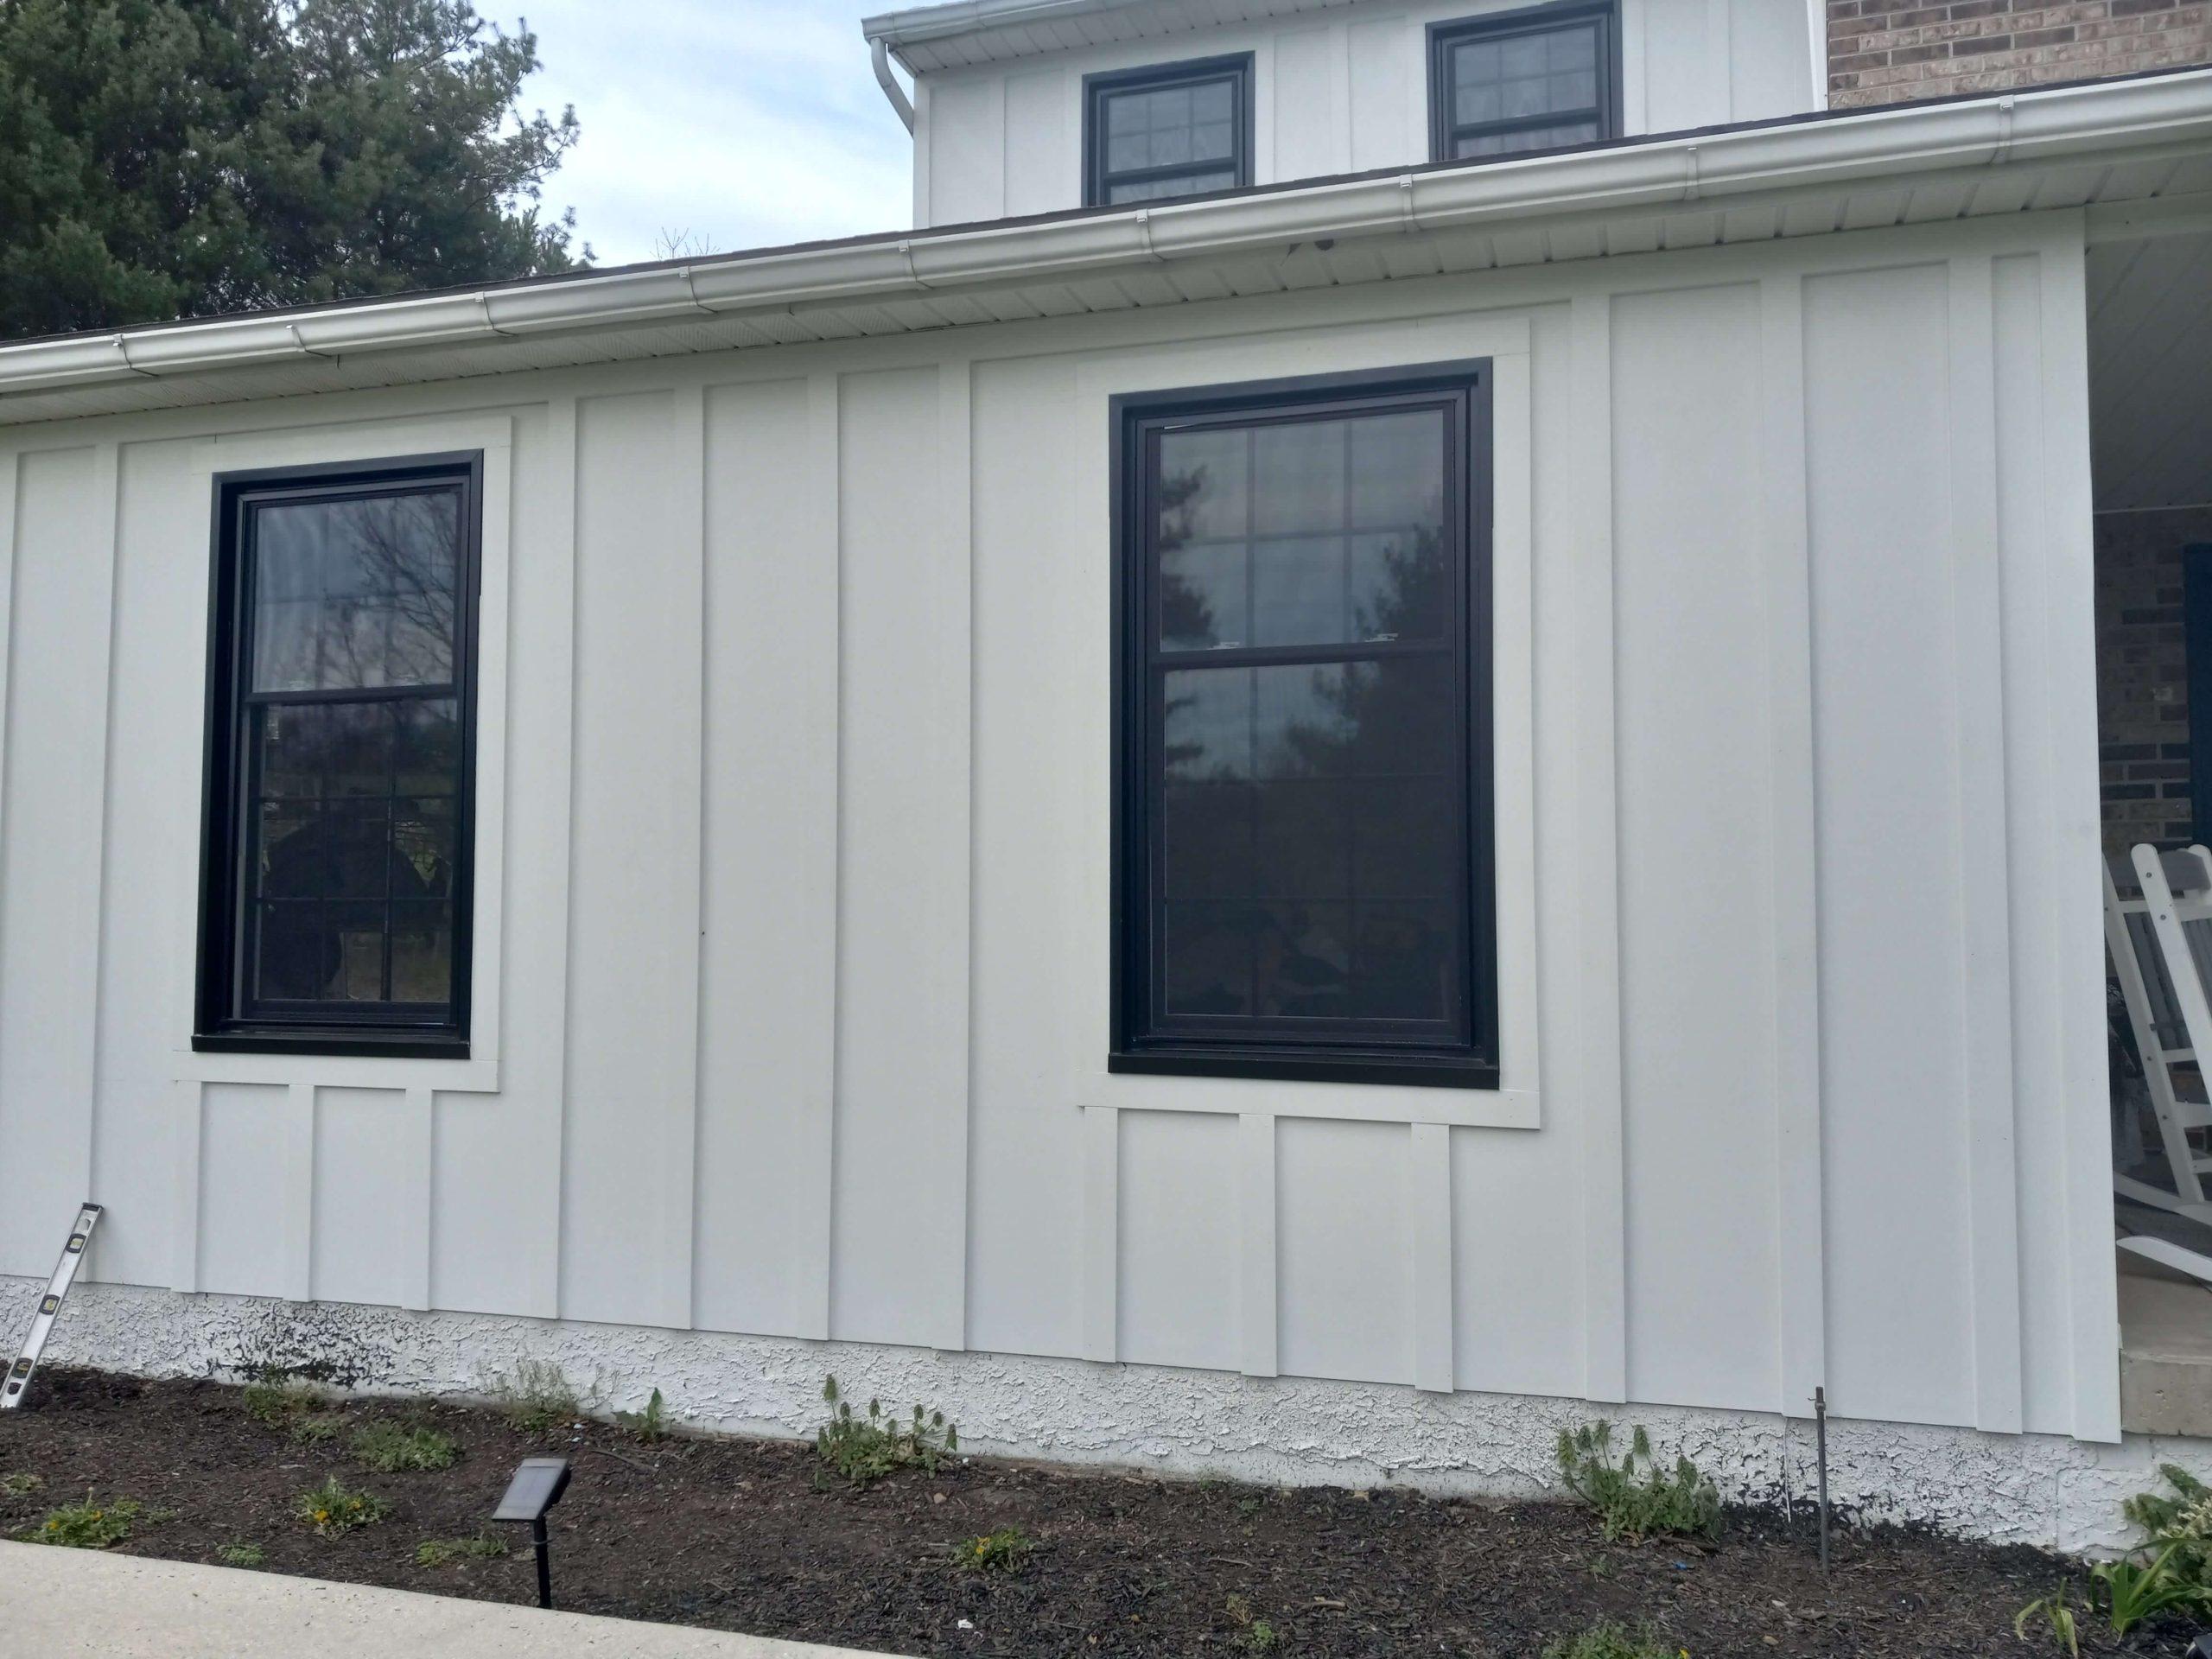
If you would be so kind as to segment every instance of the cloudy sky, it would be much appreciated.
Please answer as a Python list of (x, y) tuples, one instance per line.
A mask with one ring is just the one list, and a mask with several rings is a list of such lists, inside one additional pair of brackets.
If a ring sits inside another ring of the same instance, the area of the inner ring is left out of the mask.
[(688, 233), (716, 251), (902, 227), (911, 221), (908, 137), (874, 80), (860, 18), (897, 7), (893, 0), (475, 0), (480, 13), (512, 31), (524, 16), (538, 36), (543, 68), (524, 90), (526, 106), (575, 105), (583, 136), (544, 192), (547, 208), (575, 207), (579, 231), (602, 266), (661, 257), (663, 238)]

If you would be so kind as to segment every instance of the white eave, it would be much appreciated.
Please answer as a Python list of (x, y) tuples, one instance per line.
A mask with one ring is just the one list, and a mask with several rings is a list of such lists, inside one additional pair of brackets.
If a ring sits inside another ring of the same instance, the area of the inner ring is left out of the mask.
[(947, 3), (909, 9), (868, 18), (861, 25), (866, 39), (882, 41), (911, 72), (924, 73), (983, 62), (1001, 61), (1096, 44), (1168, 37), (1249, 20), (1339, 8), (1357, 0), (956, 0)]
[(0, 348), (0, 424), (598, 363), (1117, 310), (1883, 226), (2088, 206), (2099, 213), (2196, 219), (2212, 212), (2212, 70), (1644, 140), (1560, 155), (1294, 184), (1131, 210), (1093, 211), (585, 274), (494, 288), (35, 340)]

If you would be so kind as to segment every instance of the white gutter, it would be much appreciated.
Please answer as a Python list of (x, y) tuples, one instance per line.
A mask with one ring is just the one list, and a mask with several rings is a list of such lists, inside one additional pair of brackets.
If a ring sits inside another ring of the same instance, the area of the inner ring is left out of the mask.
[(2162, 148), (2212, 146), (2212, 70), (1672, 137), (1578, 153), (1267, 189), (1209, 200), (873, 238), (464, 292), (150, 327), (120, 334), (69, 337), (0, 347), (0, 395), (214, 372), (287, 359), (467, 344), (583, 329), (913, 297), (1016, 280), (1063, 280), (1156, 261), (1247, 255), (1327, 238), (1543, 223), (1599, 212), (1649, 211), (1796, 187), (1885, 183), (1946, 169), (2045, 162)]
[(958, 0), (955, 3), (910, 9), (866, 18), (862, 23), (863, 37), (896, 46), (943, 38), (982, 29), (1053, 21), (1073, 16), (1122, 9), (1141, 0)]
[(898, 79), (890, 62), (890, 43), (887, 39), (878, 38), (872, 41), (872, 58), (875, 77), (909, 134), (913, 134), (916, 127), (916, 113), (913, 105)]

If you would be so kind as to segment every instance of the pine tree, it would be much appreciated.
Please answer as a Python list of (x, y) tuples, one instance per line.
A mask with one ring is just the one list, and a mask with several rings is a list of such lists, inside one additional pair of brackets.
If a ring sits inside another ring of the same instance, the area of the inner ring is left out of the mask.
[(575, 116), (522, 112), (521, 85), (538, 64), (536, 37), (493, 29), (463, 0), (0, 0), (0, 339), (524, 276), (568, 269), (591, 254), (571, 247), (572, 217), (545, 218), (537, 205), (543, 184), (578, 137)]

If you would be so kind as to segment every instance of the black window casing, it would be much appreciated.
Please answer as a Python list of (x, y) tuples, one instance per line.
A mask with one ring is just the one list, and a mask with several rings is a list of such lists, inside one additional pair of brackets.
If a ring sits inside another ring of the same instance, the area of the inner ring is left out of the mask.
[[(214, 476), (204, 748), (202, 827), (194, 1049), (198, 1052), (459, 1058), (468, 1058), (473, 956), (478, 635), (480, 601), (483, 455), (472, 450), (365, 461), (229, 472)], [(460, 486), (461, 532), (454, 611), (454, 688), (459, 706), (460, 779), (455, 799), (451, 982), (448, 1018), (435, 1022), (369, 1017), (334, 1021), (239, 1016), (248, 759), (242, 728), (250, 595), (245, 592), (245, 526), (251, 507), (270, 501), (364, 493), (424, 483)]]
[[(1454, 156), (1454, 138), (1459, 128), (1454, 118), (1452, 81), (1448, 71), (1452, 48), (1467, 41), (1544, 33), (1566, 25), (1596, 23), (1600, 35), (1598, 53), (1599, 143), (1616, 140), (1622, 135), (1622, 48), (1618, 0), (1547, 0), (1546, 3), (1428, 25), (1427, 40), (1432, 162), (1513, 160), (1513, 155), (1462, 159)], [(1514, 120), (1468, 124), (1491, 130), (1511, 129)], [(1552, 125), (1556, 117), (1523, 118), (1518, 125)], [(1533, 150), (1516, 154), (1537, 155), (1550, 152)]]
[[(1492, 363), (1475, 360), (1115, 397), (1109, 400), (1113, 582), (1110, 1034), (1109, 1072), (1493, 1089), (1502, 1086), (1497, 990), (1493, 686), (1491, 652)], [(1468, 1042), (1436, 1047), (1191, 1038), (1153, 1032), (1154, 819), (1151, 742), (1152, 611), (1154, 579), (1147, 434), (1181, 418), (1248, 412), (1259, 416), (1357, 403), (1387, 408), (1394, 398), (1413, 407), (1454, 398), (1458, 410), (1453, 511), (1460, 532), (1459, 690), (1465, 717), (1465, 962), (1460, 967)]]
[[(1229, 79), (1234, 84), (1233, 156), (1234, 188), (1254, 183), (1255, 121), (1255, 54), (1247, 53), (1167, 64), (1159, 64), (1085, 75), (1083, 84), (1084, 170), (1084, 207), (1107, 206), (1109, 185), (1141, 175), (1109, 174), (1106, 166), (1103, 105), (1108, 98), (1117, 93), (1166, 87), (1190, 82)], [(1193, 164), (1190, 171), (1219, 171), (1219, 166), (1200, 167)], [(1135, 208), (1150, 203), (1123, 204)]]

